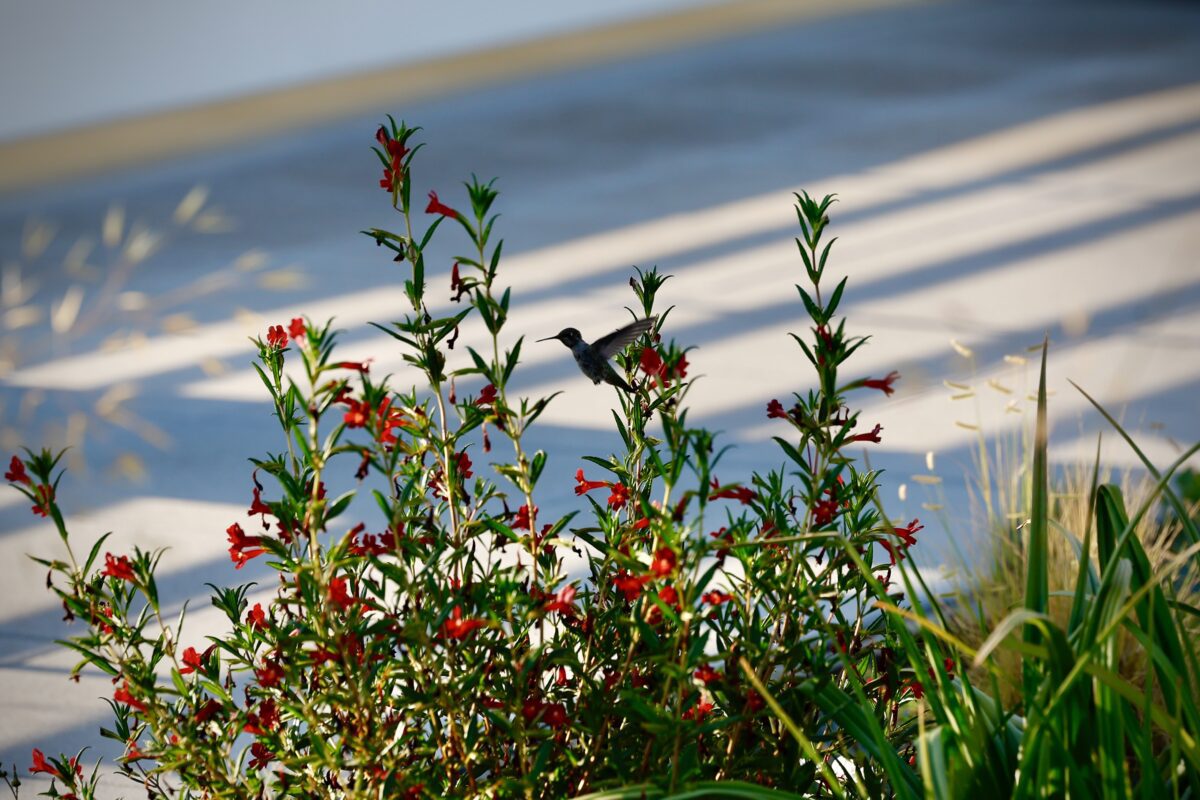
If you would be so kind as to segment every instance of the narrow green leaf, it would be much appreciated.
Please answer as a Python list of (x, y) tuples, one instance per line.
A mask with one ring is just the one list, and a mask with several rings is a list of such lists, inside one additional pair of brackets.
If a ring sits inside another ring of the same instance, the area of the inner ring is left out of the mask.
[[(1043, 340), (1037, 404), (1037, 417), (1033, 457), (1032, 491), (1027, 558), (1025, 608), (1036, 614), (1044, 614), (1048, 606), (1048, 486), (1047, 457), (1048, 441), (1046, 405), (1046, 372), (1048, 339)], [(1032, 703), (1040, 680), (1035, 663), (1026, 658), (1023, 662), (1023, 682), (1025, 703)], [(1024, 627), (1024, 639), (1028, 644), (1037, 645), (1041, 640), (1039, 629), (1031, 624)]]

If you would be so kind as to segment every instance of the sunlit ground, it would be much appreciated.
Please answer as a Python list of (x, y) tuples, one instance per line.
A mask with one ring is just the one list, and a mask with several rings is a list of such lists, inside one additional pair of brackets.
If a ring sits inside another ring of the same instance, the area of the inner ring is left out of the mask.
[[(843, 307), (851, 332), (874, 337), (848, 367), (857, 376), (903, 373), (895, 397), (862, 394), (863, 422), (884, 426), (870, 462), (886, 469), (884, 499), (890, 515), (935, 521), (923, 535), (924, 565), (952, 562), (980, 541), (967, 496), (970, 454), (980, 440), (1029, 424), (1039, 344), (1048, 335), (1052, 455), (1059, 463), (1089, 457), (1104, 426), (1070, 378), (1130, 425), (1148, 456), (1163, 466), (1200, 435), (1195, 399), (1200, 365), (1200, 18), (1189, 8), (1140, 16), (1117, 6), (1059, 53), (1073, 20), (1065, 11), (1042, 11), (1040, 48), (990, 6), (879, 14), (876, 23), (909, 26), (914, 45), (837, 20), (428, 104), (405, 114), (427, 128), (428, 161), (417, 161), (417, 180), (455, 204), (458, 181), (471, 171), (501, 174), (500, 234), (508, 238), (500, 281), (513, 287), (514, 307), (506, 332), (528, 338), (512, 392), (536, 397), (560, 390), (533, 441), (551, 454), (551, 476), (573, 474), (583, 454), (611, 450), (611, 392), (584, 381), (560, 345), (531, 343), (571, 324), (596, 337), (627, 321), (631, 264), (674, 274), (659, 297), (674, 306), (665, 334), (693, 346), (692, 415), (737, 446), (717, 474), (729, 482), (780, 463), (765, 403), (810, 386), (804, 360), (787, 333), (803, 326), (791, 191), (835, 192), (833, 272), (851, 277)], [(347, 332), (343, 354), (406, 387), (416, 379), (388, 340), (365, 323), (395, 319), (406, 304), (394, 264), (356, 230), (390, 223), (368, 151), (374, 120), (362, 119), (175, 165), (0, 200), (5, 371), (0, 396), (5, 449), (51, 440), (75, 444), (74, 466), (60, 490), (81, 541), (114, 529), (113, 549), (166, 546), (164, 593), (176, 603), (195, 597), (189, 640), (218, 627), (202, 583), (270, 578), (261, 568), (234, 574), (225, 551), (224, 528), (245, 515), (251, 487), (247, 457), (278, 446), (252, 361), (251, 337), (295, 316), (333, 318)], [(24, 553), (53, 553), (56, 541), (13, 493), (0, 494), (0, 703), (0, 759), (25, 766), (31, 746), (72, 751), (92, 742), (111, 690), (104, 678), (67, 684), (68, 653), (51, 645), (61, 614)], [(450, 236), (429, 278), (435, 313), (449, 310)], [(538, 500), (551, 513), (577, 508), (571, 481), (546, 479)], [(1104, 460), (1119, 468), (1137, 463), (1116, 435), (1105, 435)], [(85, 234), (95, 239), (87, 256), (74, 249)], [(860, 87), (844, 75), (853, 67), (867, 76)], [(879, 72), (890, 57), (891, 89)]]

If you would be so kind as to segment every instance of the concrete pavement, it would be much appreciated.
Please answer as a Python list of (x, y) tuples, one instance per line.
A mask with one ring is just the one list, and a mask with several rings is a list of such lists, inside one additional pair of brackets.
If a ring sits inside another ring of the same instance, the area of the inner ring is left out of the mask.
[[(978, 539), (967, 506), (964, 474), (980, 432), (1011, 430), (1028, 416), (1035, 371), (1028, 348), (1050, 333), (1053, 445), (1060, 460), (1092, 447), (1102, 425), (1065, 381), (1073, 378), (1126, 419), (1160, 465), (1200, 436), (1194, 400), (1200, 373), (1200, 9), (1177, 3), (1025, 5), (962, 2), (836, 16), (413, 102), (207, 155), (0, 197), (0, 241), (6, 262), (6, 322), (3, 350), (11, 364), (0, 390), (4, 445), (82, 434), (84, 470), (71, 472), (61, 491), (83, 537), (116, 528), (127, 542), (170, 545), (164, 591), (175, 601), (204, 595), (203, 582), (261, 578), (231, 571), (222, 530), (250, 500), (247, 457), (275, 446), (267, 408), (254, 388), (246, 336), (298, 314), (337, 317), (350, 357), (369, 356), (404, 379), (389, 342), (363, 325), (401, 307), (394, 266), (356, 231), (392, 223), (368, 149), (377, 119), (388, 111), (425, 127), (416, 188), (462, 204), (459, 182), (466, 174), (498, 175), (506, 260), (501, 279), (515, 286), (510, 332), (538, 339), (584, 317), (601, 333), (623, 321), (632, 263), (673, 273), (661, 296), (675, 305), (668, 334), (695, 346), (693, 413), (737, 445), (718, 474), (731, 481), (778, 462), (765, 402), (808, 386), (803, 360), (785, 331), (802, 326), (790, 191), (836, 192), (833, 262), (851, 278), (844, 307), (853, 331), (875, 337), (853, 364), (866, 375), (899, 369), (905, 378), (892, 399), (864, 396), (865, 417), (885, 427), (871, 463), (887, 468), (885, 497), (894, 516), (946, 519), (921, 534), (925, 563), (938, 563)], [(61, 616), (24, 553), (52, 551), (54, 541), (12, 496), (0, 503), (0, 706), (10, 721), (0, 733), (0, 760), (26, 767), (31, 747), (70, 751), (96, 742), (106, 681), (65, 682), (69, 659), (51, 644)], [(564, 389), (531, 444), (548, 450), (557, 473), (573, 474), (581, 454), (609, 450), (608, 394), (583, 381), (558, 345), (529, 346), (516, 379), (523, 394)], [(75, 336), (64, 322), (77, 284), (82, 320), (107, 265), (101, 225), (122, 209), (117, 251), (128, 250), (135, 221), (172, 237), (135, 268), (112, 301), (126, 309)], [(447, 236), (432, 260), (431, 295), (446, 304), (453, 245)], [(178, 203), (198, 183), (208, 187), (204, 207), (182, 227), (171, 220)], [(576, 507), (569, 485), (547, 486), (540, 505), (553, 512)], [(97, 242), (81, 266), (70, 260), (72, 246), (84, 234)], [(55, 234), (38, 255), (40, 230), (30, 219), (53, 221)], [(138, 484), (115, 477), (111, 467), (137, 468), (145, 472)], [(1119, 466), (1130, 458), (1114, 446), (1106, 458)]]

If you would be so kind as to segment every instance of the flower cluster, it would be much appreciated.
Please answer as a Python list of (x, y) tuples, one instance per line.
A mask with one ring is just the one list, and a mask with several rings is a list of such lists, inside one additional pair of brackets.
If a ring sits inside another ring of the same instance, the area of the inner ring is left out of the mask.
[(575, 477), (576, 481), (575, 494), (581, 496), (596, 489), (605, 488), (610, 489), (610, 494), (607, 500), (607, 505), (616, 511), (624, 508), (629, 499), (629, 488), (620, 482), (604, 481), (592, 481), (586, 480), (583, 469), (581, 467), (577, 472)]

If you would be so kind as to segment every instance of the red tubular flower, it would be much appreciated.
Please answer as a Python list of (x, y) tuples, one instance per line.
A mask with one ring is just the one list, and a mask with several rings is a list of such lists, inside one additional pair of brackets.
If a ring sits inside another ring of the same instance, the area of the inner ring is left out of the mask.
[(255, 742), (251, 747), (251, 752), (252, 758), (248, 764), (248, 768), (256, 771), (265, 768), (274, 758), (273, 752), (260, 742)]
[(223, 707), (219, 701), (210, 698), (203, 706), (197, 710), (194, 716), (194, 721), (199, 724), (206, 722), (223, 711)]
[(706, 686), (721, 679), (721, 673), (716, 670), (710, 665), (704, 664), (695, 671), (694, 676), (696, 678), (706, 685)]
[(883, 391), (886, 396), (890, 396), (895, 391), (893, 387), (894, 382), (901, 376), (897, 371), (891, 371), (888, 375), (881, 379), (868, 379), (863, 382), (864, 387), (876, 389)]
[(261, 603), (256, 603), (252, 609), (247, 613), (247, 623), (256, 630), (261, 631), (266, 630), (268, 626), (267, 617)]
[(472, 464), (466, 451), (457, 453), (455, 457), (456, 461), (456, 465), (459, 476), (462, 480), (468, 480), (474, 475), (471, 470)]
[(497, 391), (495, 386), (491, 382), (481, 390), (479, 396), (473, 403), (476, 406), (482, 407), (483, 406), (491, 405), (497, 400)]
[(623, 594), (626, 601), (631, 602), (637, 599), (644, 587), (653, 577), (649, 575), (641, 576), (634, 576), (629, 574), (622, 568), (614, 577), (612, 581), (614, 587)]
[(906, 526), (893, 528), (893, 532), (903, 541), (905, 547), (911, 546), (916, 544), (915, 533), (923, 529), (924, 526), (919, 524), (918, 520), (914, 519)]
[(571, 617), (575, 616), (577, 610), (574, 604), (574, 599), (577, 593), (575, 586), (569, 585), (559, 590), (543, 607), (543, 612), (548, 613), (557, 612), (564, 616)]
[(333, 650), (325, 648), (317, 648), (310, 653), (313, 665), (318, 666), (325, 663), (338, 660), (338, 653)]
[(135, 698), (130, 691), (127, 679), (114, 693), (114, 701), (124, 704), (144, 714), (147, 709), (146, 705)]
[(395, 184), (404, 178), (403, 160), (409, 151), (402, 142), (391, 138), (389, 133), (384, 127), (380, 126), (376, 133), (376, 139), (388, 155), (388, 165), (384, 170), (383, 176), (379, 182), (380, 187), (391, 192)]
[(231, 559), (235, 564), (235, 569), (240, 569), (250, 560), (265, 553), (265, 549), (261, 547), (263, 540), (260, 536), (247, 536), (239, 524), (235, 522), (227, 528), (227, 537), (230, 544), (229, 551)]
[(380, 431), (378, 437), (379, 442), (386, 445), (396, 444), (397, 438), (394, 429), (409, 426), (403, 408), (391, 408), (391, 399), (385, 397), (380, 403), (376, 417), (380, 422)]
[(455, 261), (452, 269), (450, 290), (452, 293), (452, 300), (455, 302), (460, 302), (463, 295), (468, 290), (465, 284), (461, 279), (459, 262)]
[(9, 470), (4, 474), (4, 478), (11, 483), (22, 483), (28, 485), (32, 484), (31, 479), (27, 473), (23, 462), (18, 456), (14, 455), (11, 458)]
[(284, 671), (282, 666), (278, 662), (268, 659), (264, 663), (262, 667), (255, 670), (255, 675), (261, 687), (268, 688), (277, 687), (284, 677)]
[(661, 547), (655, 553), (650, 568), (651, 572), (658, 577), (665, 577), (671, 574), (675, 571), (677, 561), (677, 557), (674, 551), (668, 547)]
[(328, 592), (330, 601), (337, 605), (344, 611), (352, 607), (358, 601), (348, 592), (348, 582), (346, 578), (340, 577), (335, 577), (330, 582)]
[(639, 366), (642, 371), (657, 381), (663, 381), (665, 374), (665, 364), (656, 349), (647, 346), (643, 348), (639, 358)]
[(536, 517), (537, 507), (533, 506), (532, 513), (528, 505), (522, 505), (518, 510), (514, 521), (512, 524), (512, 529), (520, 529), (531, 530), (531, 516)]
[(281, 349), (287, 345), (288, 340), (288, 336), (282, 325), (273, 325), (268, 328), (266, 339), (268, 345), (274, 348)]
[[(660, 601), (677, 612), (680, 610), (679, 597), (678, 591), (672, 586), (663, 586), (658, 592), (657, 596)], [(650, 610), (648, 617), (648, 622), (653, 625), (656, 625), (662, 621), (662, 610), (655, 604)]]
[(713, 590), (702, 595), (701, 600), (706, 603), (713, 605), (718, 605), (734, 600), (731, 594), (717, 590)]
[(41, 484), (36, 487), (34, 491), (36, 503), (31, 508), (33, 514), (43, 517), (48, 517), (50, 513), (50, 504), (56, 495), (52, 486), (48, 484)]
[(583, 468), (578, 469), (575, 477), (577, 482), (575, 489), (575, 494), (579, 496), (596, 489), (610, 486), (610, 482), (600, 481), (589, 481), (585, 479)]
[(261, 498), (262, 487), (256, 485), (253, 491), (252, 502), (247, 512), (247, 516), (253, 516), (257, 514), (266, 515), (273, 513), (269, 505), (263, 502)]
[(32, 764), (28, 771), (32, 774), (44, 773), (61, 780), (62, 776), (57, 768), (47, 762), (44, 755), (40, 749), (34, 748), (32, 751)]
[(566, 725), (569, 721), (565, 707), (562, 703), (552, 703), (543, 706), (543, 713), (542, 720), (551, 727), (557, 729)]
[(881, 442), (880, 433), (883, 427), (879, 424), (876, 424), (873, 430), (867, 433), (859, 434), (849, 437), (848, 442), (867, 441), (877, 443)]
[(813, 523), (818, 527), (822, 527), (831, 523), (838, 512), (838, 505), (836, 501), (832, 499), (820, 500), (813, 505)]
[(183, 665), (180, 669), (180, 674), (190, 674), (203, 667), (203, 658), (194, 647), (189, 647), (184, 650), (181, 659)]
[(756, 497), (755, 492), (751, 489), (734, 484), (724, 489), (720, 489), (720, 484), (715, 475), (711, 485), (712, 492), (709, 496), (709, 500), (718, 499), (735, 499), (739, 501), (744, 505), (750, 504)]
[(370, 370), (370, 364), (373, 359), (368, 359), (365, 361), (344, 361), (336, 363), (334, 368), (344, 369), (348, 369), (357, 371), (361, 374), (367, 374)]
[(522, 714), (527, 722), (533, 722), (543, 710), (545, 704), (539, 698), (527, 698), (522, 705)]
[(136, 576), (128, 556), (123, 555), (118, 558), (113, 556), (110, 552), (105, 554), (105, 567), (102, 573), (105, 576), (112, 577), (131, 582), (136, 582)]
[(260, 703), (259, 710), (259, 717), (266, 728), (271, 729), (278, 727), (280, 720), (280, 716), (275, 701), (270, 698), (266, 698)]
[(365, 401), (358, 401), (351, 398), (347, 398), (346, 403), (349, 409), (345, 412), (344, 421), (347, 428), (360, 428), (365, 426), (371, 419), (372, 407)]
[(291, 320), (288, 327), (288, 334), (291, 339), (298, 340), (305, 337), (306, 333), (306, 326), (303, 318), (298, 317)]
[[(357, 556), (378, 556), (390, 552), (391, 548), (382, 542), (379, 537), (373, 534), (363, 534), (364, 523), (359, 523), (349, 534), (349, 540), (348, 549), (351, 554)], [(360, 534), (362, 538), (359, 540)]]
[(788, 416), (781, 403), (778, 399), (772, 399), (767, 405), (767, 417), (770, 419), (776, 418), (783, 419), (787, 419)]
[[(731, 545), (733, 542), (733, 533), (723, 526), (722, 528), (709, 534), (715, 540), (723, 541)], [(719, 549), (716, 554), (718, 559), (724, 559), (731, 552), (730, 548), (727, 546)]]
[(694, 705), (685, 711), (682, 715), (682, 719), (686, 720), (699, 722), (704, 720), (712, 711), (714, 707), (711, 702), (702, 701)]
[(686, 378), (687, 372), (689, 365), (687, 361), (686, 354), (681, 354), (672, 371), (673, 376), (678, 379), (682, 379)]
[[(99, 627), (107, 634), (112, 634), (114, 629), (113, 629), (112, 625), (98, 618), (94, 618), (93, 622), (99, 623)], [(111, 621), (113, 612), (111, 607), (105, 604), (100, 607), (100, 614), (105, 618)]]
[(612, 485), (612, 490), (607, 502), (609, 506), (617, 510), (622, 509), (626, 504), (629, 498), (629, 489), (622, 483), (617, 483)]
[(441, 626), (441, 637), (459, 640), (464, 640), (475, 630), (486, 625), (485, 621), (478, 619), (462, 619), (462, 606), (455, 606), (450, 615)]
[(425, 210), (428, 214), (439, 214), (450, 217), (459, 218), (460, 216), (456, 210), (440, 202), (436, 191), (430, 191), (429, 196), (429, 202)]

